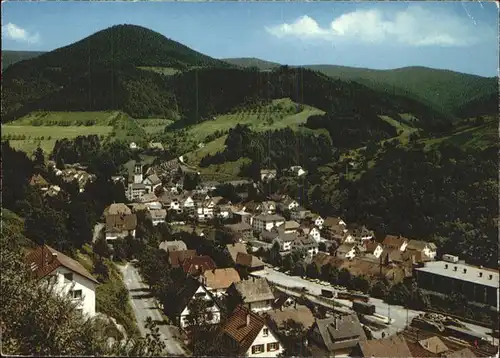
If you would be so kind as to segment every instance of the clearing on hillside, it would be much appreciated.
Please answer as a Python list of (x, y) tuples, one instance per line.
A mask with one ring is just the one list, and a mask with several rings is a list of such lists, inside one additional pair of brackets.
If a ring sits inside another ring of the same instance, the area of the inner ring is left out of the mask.
[(208, 136), (212, 135), (216, 132), (226, 133), (229, 129), (234, 127), (238, 124), (247, 124), (255, 130), (261, 131), (288, 127), (293, 128), (297, 128), (300, 124), (305, 123), (310, 116), (324, 114), (324, 112), (313, 107), (297, 104), (293, 102), (288, 98), (273, 100), (270, 104), (261, 106), (255, 106), (248, 108), (237, 110), (233, 113), (216, 116), (214, 120), (202, 122), (193, 126), (188, 129), (188, 136), (198, 143), (204, 142)]

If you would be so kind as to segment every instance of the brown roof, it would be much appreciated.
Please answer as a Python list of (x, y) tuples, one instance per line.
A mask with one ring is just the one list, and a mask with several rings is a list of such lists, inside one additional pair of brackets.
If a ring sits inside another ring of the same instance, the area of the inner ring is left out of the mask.
[(79, 262), (48, 246), (47, 244), (43, 246), (40, 246), (27, 254), (25, 261), (31, 268), (35, 275), (40, 278), (45, 277), (59, 267), (62, 266), (98, 284), (98, 282)]
[(238, 347), (238, 354), (245, 354), (251, 346), (262, 329), (265, 325), (264, 319), (250, 310), (241, 306), (238, 306), (222, 325), (221, 329), (221, 333), (235, 341)]
[(30, 185), (34, 186), (37, 185), (41, 186), (45, 186), (49, 184), (40, 174), (35, 174), (37, 175), (33, 175), (30, 181)]
[(263, 278), (257, 278), (253, 277), (253, 278), (246, 280), (241, 281), (234, 284), (233, 285), (236, 290), (243, 300), (244, 303), (249, 303), (270, 300), (274, 300), (275, 298), (267, 279)]
[(399, 249), (404, 242), (409, 240), (401, 236), (399, 236), (387, 235), (382, 242), (382, 244), (384, 247), (391, 248), (397, 248)]
[(446, 353), (443, 355), (447, 358), (475, 358), (476, 356), (469, 348), (465, 348), (460, 350), (448, 353)]
[(419, 341), (418, 342), (422, 348), (423, 348), (434, 354), (440, 354), (450, 350), (449, 349), (439, 337), (435, 336)]
[(238, 251), (235, 262), (238, 265), (249, 267), (251, 268), (263, 266), (266, 265), (259, 258), (253, 255), (245, 253), (239, 252)]
[(306, 330), (310, 328), (314, 324), (315, 320), (314, 316), (310, 309), (306, 306), (302, 305), (296, 305), (295, 307), (293, 306), (281, 309), (276, 309), (265, 312), (271, 320), (280, 328), (285, 326), (286, 322), (290, 319), (298, 323), (301, 323)]
[(430, 248), (431, 249), (435, 249), (435, 244), (420, 240), (411, 240), (408, 242), (407, 249), (408, 250), (416, 250), (420, 251), (425, 249), (426, 246)]
[(291, 220), (290, 221), (286, 221), (284, 225), (285, 230), (289, 230), (298, 229), (300, 226), (300, 224), (295, 221)]
[(216, 268), (216, 265), (212, 258), (206, 255), (201, 256), (187, 257), (182, 263), (182, 267), (185, 273), (194, 274), (202, 273), (208, 270), (212, 270)]
[(208, 270), (203, 273), (205, 280), (205, 285), (212, 289), (223, 289), (228, 288), (232, 284), (241, 281), (241, 279), (237, 271), (233, 268), (222, 268), (218, 269)]
[(324, 219), (324, 221), (323, 226), (327, 227), (334, 226), (338, 226), (340, 221), (342, 220), (341, 218), (337, 217), (328, 217)]
[(359, 347), (362, 353), (362, 357), (379, 357), (383, 358), (388, 357), (412, 357), (411, 352), (404, 338), (396, 335), (387, 338), (375, 340), (371, 340), (359, 342)]
[(374, 240), (366, 240), (364, 244), (365, 248), (367, 253), (373, 253), (375, 250), (380, 244)]
[(411, 353), (411, 357), (420, 358), (432, 358), (436, 357), (436, 355), (425, 349), (417, 342), (409, 341), (411, 340), (406, 339), (406, 342), (409, 349)]
[(195, 250), (179, 250), (177, 251), (169, 251), (169, 258), (171, 266), (175, 268), (181, 266), (181, 265), (187, 258), (194, 257), (197, 255)]
[(242, 252), (243, 253), (247, 253), (246, 245), (242, 243), (236, 243), (232, 244), (227, 244), (226, 247), (233, 261), (236, 262), (237, 257), (238, 253)]
[(323, 319), (316, 319), (316, 330), (322, 336), (324, 346), (331, 352), (342, 349), (353, 348), (359, 343), (357, 342), (366, 340), (366, 336), (357, 316), (355, 313), (341, 316), (336, 316)]
[(119, 215), (121, 214), (128, 215), (132, 214), (131, 210), (126, 204), (122, 203), (115, 203), (105, 208), (104, 213), (105, 216), (110, 215)]
[(130, 231), (135, 229), (137, 225), (137, 219), (136, 214), (125, 215), (121, 214), (116, 215), (110, 214), (106, 216), (106, 232), (119, 231)]

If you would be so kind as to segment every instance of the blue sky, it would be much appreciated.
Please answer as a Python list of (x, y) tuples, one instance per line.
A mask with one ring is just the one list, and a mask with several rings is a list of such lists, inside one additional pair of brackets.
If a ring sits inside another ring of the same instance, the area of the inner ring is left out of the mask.
[(447, 69), (486, 76), (496, 76), (498, 67), (498, 4), (485, 2), (367, 2), (363, 3), (321, 2), (130, 2), (59, 2), (2, 2), (2, 49), (50, 51), (69, 44), (110, 26), (125, 23), (145, 26), (194, 49), (216, 58), (237, 57), (254, 57), (290, 65), (311, 64), (330, 64), (381, 69), (388, 69), (409, 66), (424, 66)]

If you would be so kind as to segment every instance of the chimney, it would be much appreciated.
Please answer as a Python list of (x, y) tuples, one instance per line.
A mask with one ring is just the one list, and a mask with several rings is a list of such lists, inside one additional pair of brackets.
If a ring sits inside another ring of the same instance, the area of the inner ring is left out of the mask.
[(246, 316), (246, 326), (248, 327), (250, 324), (250, 316), (249, 312)]

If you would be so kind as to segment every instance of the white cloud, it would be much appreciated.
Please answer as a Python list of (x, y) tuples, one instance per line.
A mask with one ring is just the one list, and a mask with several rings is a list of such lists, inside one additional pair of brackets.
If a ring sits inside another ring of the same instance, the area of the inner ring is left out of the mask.
[(12, 23), (7, 24), (2, 26), (2, 36), (15, 41), (27, 43), (31, 44), (39, 42), (40, 38), (38, 33), (32, 34), (26, 30)]
[(465, 46), (478, 42), (492, 34), (492, 29), (481, 25), (475, 25), (469, 18), (457, 16), (449, 12), (439, 12), (427, 10), (419, 6), (410, 6), (404, 11), (385, 13), (377, 9), (367, 10), (359, 10), (341, 15), (331, 21), (329, 27), (321, 27), (316, 20), (306, 15), (301, 17), (292, 23), (266, 27), (266, 31), (279, 38), (292, 37), (303, 39), (321, 39), (331, 41), (353, 40), (362, 42), (375, 43), (389, 42), (413, 46)]

